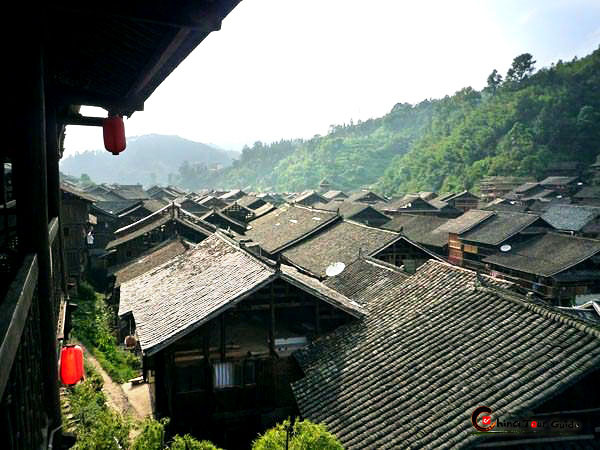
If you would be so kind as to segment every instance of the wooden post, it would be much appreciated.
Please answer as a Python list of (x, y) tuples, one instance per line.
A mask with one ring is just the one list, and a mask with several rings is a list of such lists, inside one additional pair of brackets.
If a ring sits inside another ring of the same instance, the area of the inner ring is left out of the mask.
[(16, 154), (13, 174), (17, 201), (19, 250), (22, 254), (31, 253), (37, 254), (39, 266), (38, 297), (39, 297), (42, 364), (44, 384), (44, 398), (51, 429), (61, 424), (58, 384), (56, 326), (54, 314), (51, 272), (51, 260), (48, 233), (48, 203), (46, 149), (46, 131), (42, 39), (39, 34), (34, 33), (30, 38), (31, 46), (20, 55), (20, 61), (16, 62), (21, 74), (18, 92), (20, 103)]
[(269, 332), (269, 346), (271, 354), (275, 356), (275, 318), (274, 295), (274, 285), (273, 281), (270, 285), (270, 290), (269, 309), (270, 313)]

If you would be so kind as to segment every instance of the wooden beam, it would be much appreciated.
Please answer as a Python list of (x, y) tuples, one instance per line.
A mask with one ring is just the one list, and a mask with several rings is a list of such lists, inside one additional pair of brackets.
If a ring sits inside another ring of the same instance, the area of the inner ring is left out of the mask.
[(270, 286), (271, 297), (270, 298), (270, 310), (269, 333), (269, 347), (271, 354), (275, 354), (275, 319), (274, 296), (274, 283), (271, 283)]
[(89, 126), (102, 127), (104, 122), (104, 118), (100, 117), (94, 117), (84, 116), (80, 114), (71, 114), (64, 116), (60, 117), (59, 121), (65, 125), (72, 125)]
[(14, 134), (17, 138), (15, 162), (13, 166), (13, 179), (17, 201), (19, 250), (22, 254), (34, 252), (37, 256), (39, 270), (38, 291), (40, 318), (40, 342), (42, 358), (41, 364), (44, 383), (44, 397), (50, 426), (54, 427), (61, 423), (61, 415), (58, 389), (57, 348), (54, 307), (54, 294), (51, 275), (51, 260), (48, 230), (48, 188), (46, 142), (46, 116), (43, 49), (43, 40), (40, 34), (34, 32), (15, 63), (19, 67), (21, 76), (14, 87), (19, 93), (19, 120)]
[(28, 255), (14, 280), (9, 287), (8, 291), (4, 300), (0, 305), (0, 366), (2, 369), (0, 372), (0, 398), (2, 398), (20, 342), (22, 333), (28, 316), (34, 292), (38, 278), (38, 269), (36, 255)]

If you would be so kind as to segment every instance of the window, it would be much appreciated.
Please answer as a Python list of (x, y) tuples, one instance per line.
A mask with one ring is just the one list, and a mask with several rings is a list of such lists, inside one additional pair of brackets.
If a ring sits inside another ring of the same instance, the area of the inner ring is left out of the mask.
[(215, 389), (221, 389), (230, 387), (241, 386), (242, 384), (242, 365), (238, 363), (228, 362), (218, 362), (213, 365), (213, 371), (214, 385)]
[(63, 230), (63, 235), (66, 237), (70, 236), (69, 235), (69, 229), (68, 227), (64, 227)]

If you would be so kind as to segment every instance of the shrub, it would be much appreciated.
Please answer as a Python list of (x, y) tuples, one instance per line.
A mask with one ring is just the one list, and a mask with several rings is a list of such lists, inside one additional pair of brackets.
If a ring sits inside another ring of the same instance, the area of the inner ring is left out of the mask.
[[(335, 436), (327, 431), (325, 426), (321, 424), (315, 424), (307, 420), (304, 420), (295, 422), (289, 434), (288, 448), (291, 450), (343, 450), (343, 448)], [(254, 441), (252, 446), (252, 450), (277, 450), (284, 449), (286, 444), (286, 436), (290, 427), (290, 421), (289, 419), (268, 430)]]
[(92, 287), (86, 283), (82, 283), (79, 288), (77, 296), (74, 300), (78, 306), (73, 315), (73, 334), (93, 354), (104, 369), (115, 382), (122, 383), (138, 375), (141, 365), (139, 358), (118, 346), (111, 325), (111, 312), (100, 294), (94, 291)]

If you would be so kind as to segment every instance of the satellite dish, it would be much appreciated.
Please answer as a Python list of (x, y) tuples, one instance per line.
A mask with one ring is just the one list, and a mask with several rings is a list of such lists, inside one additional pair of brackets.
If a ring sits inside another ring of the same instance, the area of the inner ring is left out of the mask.
[(502, 252), (506, 252), (510, 251), (512, 247), (510, 246), (512, 245), (505, 244), (500, 247), (500, 249)]
[(337, 275), (341, 273), (345, 268), (345, 264), (342, 262), (337, 262), (330, 265), (326, 268), (326, 275), (330, 277), (336, 276)]

